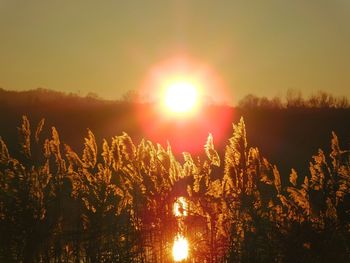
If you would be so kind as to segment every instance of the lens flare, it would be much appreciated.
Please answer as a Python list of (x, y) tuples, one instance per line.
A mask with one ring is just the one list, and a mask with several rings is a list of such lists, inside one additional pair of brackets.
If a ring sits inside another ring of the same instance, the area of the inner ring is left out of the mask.
[(172, 251), (173, 253), (173, 257), (174, 261), (179, 262), (179, 261), (186, 260), (188, 256), (189, 246), (188, 242), (186, 238), (180, 235), (177, 235), (175, 238), (173, 247)]
[(138, 92), (145, 103), (138, 103), (134, 104), (137, 117), (143, 136), (154, 141), (171, 143), (173, 152), (177, 154), (184, 152), (191, 152), (196, 155), (201, 154), (203, 149), (203, 145), (207, 138), (209, 132), (212, 133), (218, 145), (224, 144), (231, 133), (232, 125), (232, 119), (234, 112), (231, 107), (225, 106), (232, 102), (232, 98), (230, 90), (218, 71), (210, 64), (185, 52), (175, 50), (173, 54), (168, 55), (154, 64), (150, 66), (140, 84)]
[(183, 197), (179, 197), (175, 202), (173, 208), (173, 212), (176, 217), (186, 217), (187, 215), (188, 205), (186, 199)]
[[(176, 53), (159, 61), (149, 68), (141, 85), (139, 92), (146, 101), (154, 102), (157, 104), (164, 104), (164, 96), (167, 90), (179, 90), (179, 93), (185, 93), (185, 90), (189, 91), (191, 95), (186, 94), (177, 99), (178, 103), (172, 108), (174, 112), (186, 112), (190, 107), (194, 99), (196, 107), (202, 105), (215, 103), (218, 104), (230, 103), (231, 101), (230, 91), (225, 82), (212, 66), (206, 62), (193, 57), (187, 53), (179, 52), (181, 53)], [(183, 104), (187, 106), (178, 106)], [(172, 94), (173, 92), (168, 91)], [(172, 101), (170, 104), (173, 105)]]

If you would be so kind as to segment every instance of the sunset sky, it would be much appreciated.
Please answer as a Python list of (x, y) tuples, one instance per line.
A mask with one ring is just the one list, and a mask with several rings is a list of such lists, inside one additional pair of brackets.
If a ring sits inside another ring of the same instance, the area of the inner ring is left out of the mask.
[(23, 90), (41, 87), (84, 95), (92, 91), (104, 98), (113, 99), (120, 98), (127, 90), (139, 88), (147, 77), (151, 68), (170, 57), (180, 55), (188, 55), (211, 67), (226, 84), (232, 95), (230, 103), (234, 103), (249, 92), (260, 96), (284, 96), (287, 89), (300, 89), (306, 96), (321, 89), (337, 95), (350, 95), (350, 0), (274, 0), (240, 1), (228, 0), (214, 1), (210, 0), (146, 1), (92, 1), (88, 0), (62, 1), (40, 1), (0, 0), (0, 87), (11, 90)]

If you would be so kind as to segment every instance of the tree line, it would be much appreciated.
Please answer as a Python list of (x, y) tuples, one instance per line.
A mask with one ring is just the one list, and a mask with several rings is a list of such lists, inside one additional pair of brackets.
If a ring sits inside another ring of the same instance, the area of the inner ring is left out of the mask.
[[(137, 90), (129, 90), (122, 95), (119, 99), (111, 100), (106, 100), (102, 98), (97, 94), (93, 92), (89, 92), (85, 96), (81, 96), (80, 93), (66, 93), (43, 88), (38, 88), (33, 90), (23, 91), (9, 91), (0, 87), (0, 101), (1, 103), (18, 105), (44, 103), (59, 103), (63, 100), (82, 105), (89, 104), (102, 104), (125, 103), (152, 103), (148, 97), (150, 97), (142, 94)], [(304, 97), (301, 91), (296, 89), (288, 89), (284, 98), (277, 96), (270, 98), (264, 96), (260, 97), (256, 95), (249, 94), (240, 99), (236, 106), (243, 109), (250, 109), (261, 108), (265, 109), (304, 108), (320, 108), (327, 109), (331, 108), (342, 109), (350, 109), (350, 104), (347, 96), (336, 96), (321, 90), (316, 93), (312, 94), (308, 97)], [(209, 98), (203, 98), (205, 106), (206, 105), (216, 104)]]
[(293, 168), (287, 180), (280, 174), (278, 168), (261, 155), (259, 149), (248, 146), (244, 119), (233, 125), (233, 132), (224, 150), (224, 155), (220, 157), (214, 146), (214, 140), (210, 133), (204, 147), (204, 156), (197, 157), (185, 152), (181, 161), (175, 158), (170, 145), (165, 147), (144, 139), (137, 146), (126, 133), (104, 140), (99, 148), (93, 132), (88, 130), (82, 154), (78, 154), (69, 146), (62, 143), (56, 128), (52, 126), (50, 138), (41, 138), (45, 120), (39, 122), (36, 129), (32, 129), (28, 117), (24, 116), (18, 129), (20, 153), (13, 153), (0, 137), (0, 262), (172, 262), (171, 248), (176, 232), (176, 219), (173, 214), (173, 203), (180, 195), (188, 200), (188, 215), (185, 219), (186, 230), (185, 234), (190, 246), (190, 262), (348, 262), (350, 258), (350, 152), (341, 148), (337, 136), (333, 133), (331, 139), (331, 152), (327, 154), (320, 150), (310, 159), (308, 174), (299, 175)]
[(350, 106), (348, 98), (345, 96), (341, 96), (337, 97), (327, 92), (323, 91), (319, 91), (316, 93), (311, 95), (307, 98), (304, 98), (300, 90), (289, 89), (287, 92), (284, 100), (280, 97), (266, 98), (268, 97), (261, 97), (251, 94), (249, 94), (242, 98), (238, 103), (238, 107), (245, 109), (253, 109), (257, 108), (270, 109), (281, 109), (288, 108), (286, 109), (305, 108), (316, 108), (327, 109), (331, 108), (340, 109), (348, 109)]

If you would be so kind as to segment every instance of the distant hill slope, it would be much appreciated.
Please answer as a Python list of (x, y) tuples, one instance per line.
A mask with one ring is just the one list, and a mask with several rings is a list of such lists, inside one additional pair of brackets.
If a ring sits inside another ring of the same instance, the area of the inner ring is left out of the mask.
[(55, 126), (60, 133), (61, 141), (80, 151), (83, 144), (87, 128), (91, 129), (99, 142), (104, 138), (108, 139), (125, 131), (137, 142), (144, 137), (160, 143), (164, 146), (168, 140), (174, 151), (179, 154), (183, 151), (188, 151), (200, 155), (208, 133), (213, 133), (215, 146), (222, 154), (224, 146), (232, 132), (231, 124), (237, 122), (242, 115), (246, 124), (249, 146), (257, 146), (265, 157), (277, 165), (285, 178), (292, 167), (300, 171), (305, 171), (312, 156), (320, 148), (328, 151), (332, 131), (336, 132), (344, 149), (350, 149), (350, 109), (301, 108), (285, 109), (272, 109), (256, 108), (244, 109), (225, 106), (208, 106), (202, 109), (198, 116), (191, 118), (179, 120), (168, 118), (149, 104), (142, 104), (127, 102), (102, 100), (92, 96), (84, 97), (41, 89), (30, 91), (16, 92), (0, 89), (0, 135), (8, 144), (12, 153), (17, 146), (17, 128), (23, 114), (28, 116), (34, 129), (42, 117), (46, 119), (44, 136), (49, 136), (50, 129), (47, 127)]

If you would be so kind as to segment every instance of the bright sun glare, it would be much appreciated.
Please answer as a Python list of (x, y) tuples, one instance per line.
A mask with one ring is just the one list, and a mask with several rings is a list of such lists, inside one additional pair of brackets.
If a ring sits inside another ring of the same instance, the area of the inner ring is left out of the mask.
[(187, 259), (188, 255), (188, 243), (187, 239), (180, 235), (179, 235), (175, 237), (175, 239), (173, 247), (173, 255), (174, 261), (181, 261)]
[(183, 113), (188, 112), (194, 110), (195, 107), (198, 101), (198, 92), (197, 88), (193, 83), (185, 81), (178, 81), (170, 83), (166, 88), (165, 93), (165, 104), (167, 108), (171, 111), (175, 113)]

